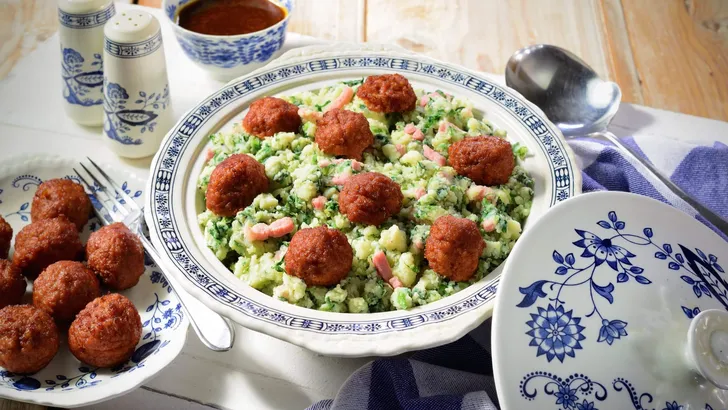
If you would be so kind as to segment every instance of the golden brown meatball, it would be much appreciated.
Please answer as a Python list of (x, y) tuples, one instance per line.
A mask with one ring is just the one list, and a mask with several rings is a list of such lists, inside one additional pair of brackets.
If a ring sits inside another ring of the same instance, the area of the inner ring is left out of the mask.
[(69, 328), (68, 337), (68, 343), (71, 353), (79, 360), (90, 365), (100, 367), (112, 367), (126, 362), (133, 354), (141, 336), (142, 324), (138, 311), (130, 300), (119, 294), (109, 294), (92, 301), (79, 313)]
[(429, 236), (426, 241), (425, 248), (425, 256), (430, 266), (435, 272), (452, 280), (460, 282), (470, 280), (477, 269), (480, 256), (485, 247), (485, 243), (475, 222), (468, 219), (447, 215), (439, 217), (431, 227)]
[(92, 270), (80, 262), (70, 261), (60, 261), (48, 266), (33, 283), (33, 305), (47, 312), (57, 321), (63, 323), (70, 323), (83, 308), (90, 302), (101, 295), (98, 279)]
[(467, 137), (451, 145), (448, 150), (450, 164), (459, 174), (469, 178), (479, 185), (498, 185), (507, 183), (510, 176), (515, 166), (515, 161), (511, 145), (507, 140), (493, 136)]
[(83, 248), (76, 225), (69, 221), (64, 215), (58, 218), (35, 221), (21, 229), (15, 239), (15, 251), (13, 259), (13, 264), (21, 269), (22, 273), (31, 280), (36, 278), (47, 266), (60, 260), (79, 260), (83, 254)]
[(140, 239), (122, 223), (113, 223), (98, 230), (90, 235), (86, 248), (88, 267), (98, 274), (105, 285), (115, 290), (124, 290), (135, 286), (138, 282), (145, 269), (144, 262), (144, 249)]
[(74, 223), (80, 232), (88, 221), (90, 212), (92, 211), (92, 205), (90, 200), (82, 186), (70, 180), (64, 179), (51, 179), (40, 184), (33, 198), (31, 210), (31, 220), (36, 221), (44, 219), (51, 219), (60, 216), (64, 216)]
[(243, 120), (243, 128), (249, 133), (263, 139), (280, 132), (297, 132), (302, 122), (301, 118), (298, 114), (298, 108), (297, 106), (279, 98), (271, 97), (265, 97), (252, 103), (248, 112)]
[(37, 372), (47, 366), (59, 349), (59, 332), (51, 316), (45, 312), (31, 305), (14, 305), (0, 309), (0, 366), (13, 373), (28, 374)]
[(287, 273), (300, 278), (309, 286), (329, 286), (337, 284), (346, 277), (352, 266), (353, 251), (345, 235), (340, 231), (324, 227), (302, 229), (295, 233), (290, 242), (285, 258), (285, 268)]
[(9, 251), (12, 239), (13, 231), (12, 227), (8, 224), (2, 216), (0, 216), (0, 259), (5, 259), (9, 256)]
[(0, 308), (4, 308), (6, 306), (20, 304), (26, 288), (26, 281), (20, 270), (9, 261), (4, 259), (0, 259)]
[(368, 109), (375, 112), (388, 113), (414, 111), (417, 98), (411, 85), (407, 79), (399, 74), (387, 74), (367, 77), (364, 82), (357, 90), (357, 96), (364, 101)]
[(388, 177), (379, 173), (371, 172), (354, 175), (345, 182), (338, 198), (339, 209), (352, 222), (378, 226), (401, 210), (403, 195), (399, 185)]
[(366, 118), (363, 114), (341, 109), (333, 109), (326, 112), (323, 116), (317, 123), (315, 134), (315, 142), (323, 152), (336, 156), (341, 156), (352, 159), (361, 160), (363, 151), (374, 143), (374, 138)]
[(206, 207), (218, 216), (233, 217), (239, 212), (251, 204), (256, 196), (267, 191), (269, 182), (265, 172), (264, 166), (252, 157), (246, 154), (234, 154), (218, 164), (211, 174), (206, 193)]

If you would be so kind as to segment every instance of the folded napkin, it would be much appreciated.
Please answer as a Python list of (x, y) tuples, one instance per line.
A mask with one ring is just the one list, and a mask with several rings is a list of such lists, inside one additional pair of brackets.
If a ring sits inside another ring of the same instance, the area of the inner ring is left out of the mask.
[[(499, 408), (495, 388), (490, 351), (490, 320), (463, 337), (448, 345), (417, 352), (406, 358), (387, 358), (377, 359), (356, 371), (344, 384), (334, 399), (320, 401), (307, 410), (359, 410), (372, 409), (433, 410), (490, 410)], [(675, 141), (667, 141), (663, 138), (647, 137), (625, 138), (624, 142), (638, 150), (685, 191), (723, 217), (728, 219), (728, 146), (718, 141), (711, 146), (701, 146)], [(583, 192), (602, 190), (628, 191), (651, 197), (670, 204), (697, 218), (727, 240), (726, 236), (716, 230), (705, 221), (687, 204), (669, 191), (653, 177), (642, 173), (643, 168), (624, 156), (621, 152), (605, 142), (582, 139), (568, 141), (581, 164), (583, 179)]]

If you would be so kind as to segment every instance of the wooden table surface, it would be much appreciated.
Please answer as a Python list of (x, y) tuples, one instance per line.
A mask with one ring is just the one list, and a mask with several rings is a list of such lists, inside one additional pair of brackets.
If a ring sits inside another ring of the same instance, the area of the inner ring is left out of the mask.
[[(728, 0), (360, 0), (296, 0), (296, 8), (291, 18), (290, 31), (337, 41), (394, 43), (414, 51), (481, 71), (502, 73), (509, 56), (517, 49), (529, 44), (548, 43), (563, 47), (580, 56), (602, 76), (618, 83), (622, 89), (624, 101), (677, 112), (728, 121)], [(17, 61), (54, 33), (58, 24), (54, 0), (0, 0), (0, 80), (8, 74)], [(0, 400), (0, 410), (41, 409), (42, 407)], [(138, 0), (139, 4), (158, 7), (162, 0)]]

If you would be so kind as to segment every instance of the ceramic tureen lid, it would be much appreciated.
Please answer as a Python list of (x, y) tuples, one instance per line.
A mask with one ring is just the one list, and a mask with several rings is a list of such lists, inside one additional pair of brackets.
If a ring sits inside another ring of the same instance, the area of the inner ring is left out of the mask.
[(603, 409), (715, 410), (728, 408), (728, 355), (728, 286), (724, 267), (728, 268), (728, 243), (692, 217), (658, 201), (632, 194), (603, 192), (583, 195), (566, 201), (551, 210), (522, 237), (507, 260), (494, 312), (493, 333), (494, 365), (499, 399), (503, 409), (563, 409), (586, 410)]

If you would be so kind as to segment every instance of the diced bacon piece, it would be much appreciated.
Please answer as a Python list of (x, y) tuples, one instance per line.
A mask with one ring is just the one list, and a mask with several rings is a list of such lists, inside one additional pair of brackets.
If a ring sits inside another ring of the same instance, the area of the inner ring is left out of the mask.
[(493, 218), (489, 218), (484, 220), (481, 224), (481, 225), (486, 232), (492, 232), (495, 228), (495, 221)]
[(470, 108), (464, 108), (461, 113), (465, 116), (468, 117), (472, 117), (472, 109)]
[(442, 171), (438, 173), (438, 175), (449, 182), (452, 182), (454, 177), (454, 175), (448, 172), (444, 172)]
[(402, 282), (395, 276), (394, 276), (387, 282), (394, 288), (402, 287), (404, 286)]
[(353, 170), (358, 171), (362, 169), (363, 162), (362, 164), (361, 162), (354, 160), (352, 160), (352, 162), (351, 166)]
[(424, 244), (422, 240), (415, 240), (413, 243), (414, 247), (421, 250), (424, 249)]
[(436, 163), (441, 166), (445, 166), (446, 162), (446, 159), (440, 154), (427, 145), (423, 145), (424, 157)]
[(276, 251), (274, 255), (274, 259), (276, 262), (282, 260), (285, 256), (286, 253), (289, 247), (283, 246)]
[(427, 193), (427, 191), (423, 188), (417, 188), (416, 190), (415, 188), (414, 194), (416, 199), (419, 199)]
[(244, 229), (244, 234), (245, 238), (249, 241), (260, 241), (268, 239), (270, 237), (269, 232), (269, 226), (264, 223), (259, 223), (250, 227), (246, 225)]
[(465, 192), (475, 200), (479, 201), (486, 197), (487, 194), (492, 194), (492, 190), (490, 187), (477, 185), (473, 185)]
[(400, 155), (404, 155), (406, 151), (406, 148), (401, 144), (395, 144), (395, 148)]
[(214, 156), (214, 152), (212, 149), (208, 149), (208, 150), (205, 157), (205, 162), (209, 162)]
[(320, 210), (324, 209), (324, 207), (328, 199), (324, 196), (318, 196), (312, 200), (312, 204), (315, 209)]
[(354, 95), (353, 88), (346, 86), (340, 95), (326, 107), (325, 112), (334, 109), (340, 109), (342, 108), (351, 101)]
[(315, 122), (322, 118), (323, 114), (317, 111), (313, 110), (309, 108), (299, 108), (298, 113), (299, 116), (303, 119), (307, 121)]
[(293, 219), (289, 217), (285, 217), (275, 221), (268, 226), (268, 236), (276, 238), (281, 237), (290, 233), (295, 229), (295, 225)]
[(433, 93), (429, 93), (428, 96), (433, 99), (435, 98), (442, 97), (441, 94), (440, 94), (436, 92), (431, 92)]
[(404, 133), (412, 135), (418, 128), (412, 123), (408, 123), (404, 128)]
[(331, 161), (327, 159), (323, 159), (318, 161), (318, 166), (321, 167), (325, 167), (330, 165), (331, 163)]
[(419, 129), (416, 129), (416, 130), (413, 135), (412, 134), (413, 139), (420, 141), (424, 140), (424, 136), (423, 132)]
[(379, 275), (386, 281), (388, 281), (393, 278), (392, 270), (385, 255), (383, 251), (378, 251), (373, 254), (372, 261)]
[(332, 181), (333, 184), (338, 185), (343, 185), (351, 176), (351, 174), (347, 173), (340, 173), (342, 174), (337, 174), (333, 176)]
[(446, 132), (450, 124), (448, 121), (441, 121), (439, 124), (438, 132)]
[(425, 95), (420, 98), (420, 102), (419, 103), (421, 107), (425, 107), (429, 101), (430, 100), (429, 96)]

